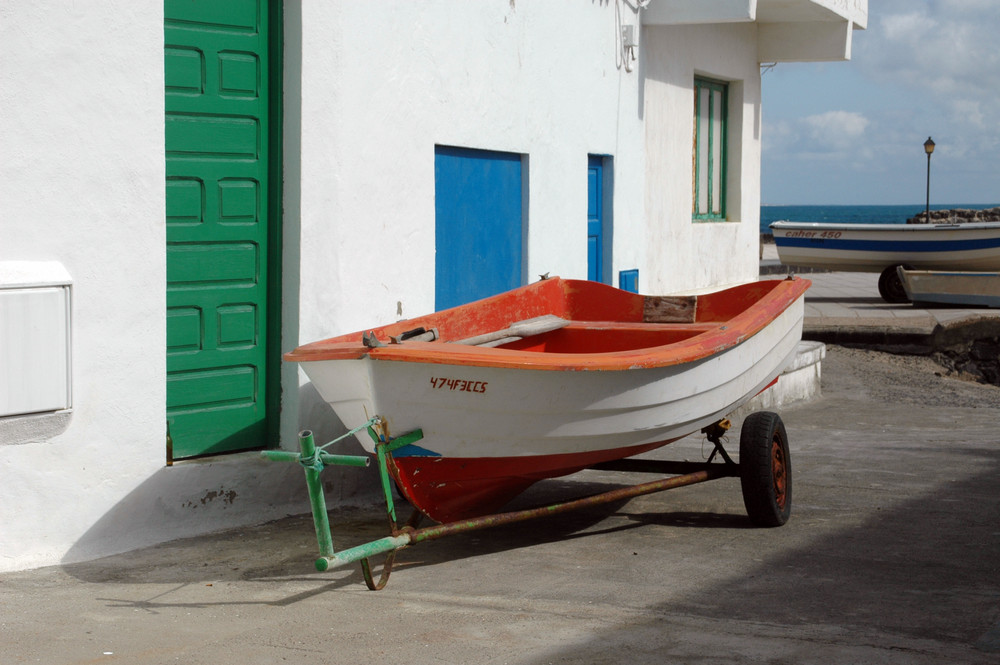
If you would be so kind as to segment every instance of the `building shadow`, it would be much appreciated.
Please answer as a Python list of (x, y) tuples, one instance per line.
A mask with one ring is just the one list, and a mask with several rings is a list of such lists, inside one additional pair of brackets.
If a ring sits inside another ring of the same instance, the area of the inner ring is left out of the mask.
[[(639, 662), (703, 662), (722, 662), (669, 639), (671, 622), (680, 622), (685, 633), (698, 623), (713, 636), (713, 654), (732, 646), (733, 662), (757, 662), (752, 658), (740, 660), (742, 634), (749, 629), (758, 645), (773, 637), (780, 645), (781, 663), (830, 663), (828, 646), (843, 645), (846, 662), (937, 662), (933, 642), (950, 652), (949, 662), (1000, 662), (1000, 500), (1000, 449), (957, 452), (978, 457), (979, 472), (958, 480), (945, 471), (937, 490), (884, 511), (872, 511), (870, 518), (855, 527), (840, 529), (802, 547), (770, 554), (766, 550), (768, 530), (749, 531), (745, 537), (761, 543), (761, 562), (748, 568), (733, 565), (734, 573), (683, 596), (643, 608), (641, 621), (615, 622), (581, 642), (560, 646), (521, 663), (611, 662), (594, 654), (626, 654)], [(669, 590), (671, 573), (667, 569), (658, 582)], [(727, 517), (721, 518), (721, 528), (741, 528)], [(719, 567), (726, 569), (730, 562), (720, 556)], [(825, 646), (817, 652), (816, 638)], [(664, 524), (677, 527), (669, 518)]]

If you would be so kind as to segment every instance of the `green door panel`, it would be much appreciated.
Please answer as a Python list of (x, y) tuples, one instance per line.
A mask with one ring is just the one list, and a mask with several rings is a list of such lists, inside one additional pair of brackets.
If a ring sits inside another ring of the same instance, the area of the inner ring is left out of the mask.
[(275, 267), (269, 260), (269, 238), (278, 219), (271, 219), (271, 145), (269, 15), (266, 0), (166, 0), (165, 5), (165, 109), (167, 264), (167, 413), (175, 458), (264, 447), (270, 431), (268, 319), (276, 314), (267, 298)]

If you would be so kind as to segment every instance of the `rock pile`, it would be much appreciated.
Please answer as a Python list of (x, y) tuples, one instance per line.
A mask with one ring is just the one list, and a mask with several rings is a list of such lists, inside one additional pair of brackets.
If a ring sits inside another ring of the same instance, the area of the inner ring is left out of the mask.
[(957, 348), (945, 349), (936, 352), (932, 355), (938, 362), (960, 378), (970, 379), (982, 383), (1000, 386), (1000, 337), (989, 337), (974, 340), (967, 344)]
[(924, 211), (913, 217), (907, 219), (907, 224), (914, 224), (969, 223), (1000, 222), (1000, 207), (979, 210), (963, 209), (931, 210), (929, 223)]

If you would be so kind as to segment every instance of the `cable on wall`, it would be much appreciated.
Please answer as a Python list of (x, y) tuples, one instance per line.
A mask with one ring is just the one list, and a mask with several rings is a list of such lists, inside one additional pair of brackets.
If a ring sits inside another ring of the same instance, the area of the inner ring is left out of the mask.
[(636, 20), (635, 24), (625, 24), (622, 17), (622, 4), (626, 5), (633, 13), (637, 20), (639, 11), (647, 7), (651, 0), (637, 0), (634, 4), (628, 0), (616, 0), (615, 9), (616, 66), (620, 69), (624, 68), (626, 72), (632, 72), (637, 61), (639, 26), (640, 22)]

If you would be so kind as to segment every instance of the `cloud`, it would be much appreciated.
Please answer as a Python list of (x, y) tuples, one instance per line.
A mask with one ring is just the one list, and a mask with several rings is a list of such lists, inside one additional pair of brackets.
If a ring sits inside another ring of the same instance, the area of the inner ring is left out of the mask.
[(765, 109), (763, 134), (762, 195), (765, 200), (827, 201), (829, 197), (828, 183), (835, 182), (852, 202), (896, 203), (923, 199), (926, 162), (922, 144), (930, 134), (938, 145), (934, 153), (934, 199), (956, 203), (1000, 201), (1000, 49), (994, 45), (1000, 32), (999, 0), (869, 0), (869, 29), (854, 33), (852, 62), (842, 63), (793, 64), (768, 81), (770, 98), (780, 102)]
[(979, 129), (988, 131), (987, 116), (980, 101), (958, 99), (951, 102), (951, 108), (953, 115), (959, 116), (964, 118), (966, 122)]
[(763, 134), (764, 148), (769, 154), (782, 155), (788, 159), (800, 159), (814, 161), (826, 161), (843, 158), (849, 155), (857, 156), (860, 146), (865, 145), (864, 136), (870, 122), (862, 113), (842, 110), (833, 110), (800, 118), (779, 120), (767, 123)]
[(872, 41), (871, 46), (861, 51), (862, 66), (878, 78), (892, 78), (912, 87), (931, 90), (939, 94), (960, 94), (995, 93), (994, 88), (1000, 74), (1000, 56), (995, 48), (986, 47), (995, 38), (998, 21), (994, 16), (979, 16), (978, 12), (947, 15), (924, 11), (885, 15), (880, 19), (881, 39)]
[(995, 147), (1000, 136), (1000, 79), (1000, 50), (995, 47), (995, 40), (1000, 31), (1000, 13), (994, 0), (882, 0), (871, 5), (870, 38), (861, 38), (855, 59), (864, 75), (876, 81), (905, 89), (916, 95), (924, 107), (937, 106), (949, 122), (954, 124), (956, 135), (972, 131), (991, 134), (986, 142)]
[(864, 133), (870, 122), (862, 113), (839, 110), (835, 110), (808, 116), (801, 121), (807, 129), (812, 140), (821, 147), (825, 147), (831, 150), (839, 150), (847, 148), (854, 144)]

